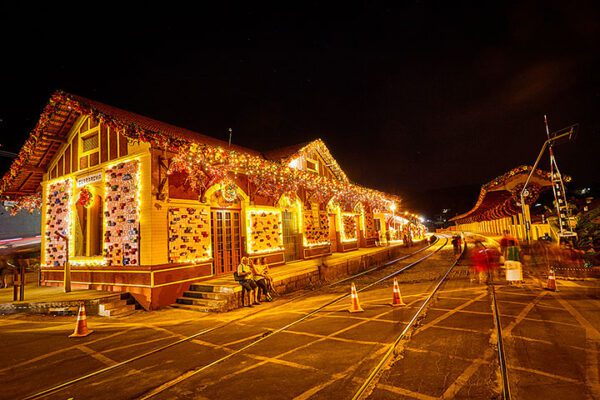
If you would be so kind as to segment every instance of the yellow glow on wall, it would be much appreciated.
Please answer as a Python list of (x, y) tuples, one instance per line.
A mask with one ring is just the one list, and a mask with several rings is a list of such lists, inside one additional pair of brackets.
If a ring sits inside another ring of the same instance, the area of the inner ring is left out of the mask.
[[(283, 250), (282, 215), (280, 209), (272, 207), (268, 208), (264, 207), (248, 207), (246, 210), (246, 230), (247, 254), (260, 254), (273, 252)], [(274, 217), (277, 221), (271, 221), (268, 217)], [(276, 235), (276, 237), (271, 238), (272, 235)]]
[[(354, 213), (344, 212), (343, 213), (339, 212), (339, 206), (338, 209), (338, 215), (340, 215), (340, 221), (337, 226), (341, 226), (340, 231), (339, 229), (341, 240), (341, 242), (347, 243), (352, 242), (356, 242), (358, 239), (358, 234), (357, 230), (358, 228), (356, 225), (356, 219), (355, 219), (357, 214)], [(343, 217), (350, 217), (354, 219), (354, 226), (355, 224), (354, 235), (357, 236), (353, 238), (351, 237), (347, 237), (346, 227), (342, 220)]]

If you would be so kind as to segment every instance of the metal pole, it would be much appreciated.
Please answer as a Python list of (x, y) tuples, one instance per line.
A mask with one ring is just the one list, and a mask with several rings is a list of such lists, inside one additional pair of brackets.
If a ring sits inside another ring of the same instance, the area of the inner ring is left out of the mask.
[(533, 174), (537, 167), (541, 159), (541, 158), (547, 147), (557, 140), (570, 135), (574, 132), (572, 127), (569, 131), (551, 138), (550, 137), (545, 141), (539, 154), (528, 176), (520, 195), (521, 205), (523, 218), (523, 222), (525, 226), (525, 239), (528, 245), (529, 243), (529, 228), (525, 222), (526, 221), (525, 204), (524, 199), (527, 187)]

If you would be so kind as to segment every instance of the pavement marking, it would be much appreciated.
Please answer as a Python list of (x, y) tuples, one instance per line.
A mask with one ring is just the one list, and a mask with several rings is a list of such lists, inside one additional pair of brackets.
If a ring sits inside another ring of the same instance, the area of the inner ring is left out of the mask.
[(586, 382), (595, 397), (600, 399), (600, 392), (599, 359), (597, 350), (598, 350), (600, 343), (600, 332), (580, 313), (566, 300), (561, 298), (560, 295), (554, 297), (577, 321), (585, 330), (586, 334), (586, 348), (597, 351), (586, 351), (586, 366), (585, 370), (586, 374)]
[(242, 343), (256, 339), (263, 336), (266, 333), (262, 332), (264, 333), (261, 333), (253, 335), (240, 339), (223, 344), (222, 347), (229, 347), (236, 344)]
[(415, 331), (414, 336), (425, 330), (448, 318), (463, 309), (487, 296), (487, 292), (481, 294), (475, 298), (469, 300), (461, 305), (457, 307), (453, 310), (446, 313), (436, 318), (432, 321), (420, 327)]
[(464, 357), (459, 356), (447, 353), (444, 353), (437, 351), (412, 347), (404, 347), (404, 351), (405, 350), (418, 353), (422, 353), (433, 354), (450, 358), (450, 359), (454, 359), (462, 361), (471, 362), (475, 362), (476, 360), (480, 360), (484, 364), (490, 364), (491, 361)]
[(491, 348), (487, 348), (484, 352), (483, 357), (474, 360), (455, 380), (446, 390), (442, 395), (440, 399), (449, 399), (454, 398), (463, 387), (467, 384), (469, 380), (475, 372), (479, 369), (481, 365), (487, 364), (495, 355), (495, 351)]
[[(491, 312), (485, 312), (479, 311), (465, 310), (464, 309), (457, 311), (460, 313), (474, 314), (481, 315), (491, 316), (494, 314)], [(446, 312), (454, 310), (450, 308), (436, 307), (431, 307), (430, 310), (442, 311)]]
[(263, 356), (253, 354), (249, 354), (245, 356), (258, 360), (265, 361), (272, 363), (286, 366), (294, 368), (316, 372), (321, 371), (314, 367), (309, 366), (289, 361), (279, 359), (275, 359)]
[(529, 303), (521, 311), (516, 317), (516, 318), (509, 323), (509, 325), (502, 329), (502, 333), (505, 337), (509, 337), (512, 331), (529, 313), (545, 295), (550, 292), (542, 291)]
[(441, 329), (448, 330), (464, 332), (473, 333), (483, 334), (487, 334), (489, 332), (485, 332), (474, 329), (462, 328), (445, 326), (441, 325), (434, 325), (436, 326), (431, 326), (431, 328)]
[(108, 366), (111, 366), (117, 364), (117, 362), (105, 356), (101, 353), (94, 350), (90, 348), (85, 345), (81, 345), (77, 348), (85, 353), (89, 355), (93, 358)]
[[(6, 371), (10, 370), (43, 360), (50, 357), (72, 350), (76, 350), (81, 344), (76, 344), (78, 345), (71, 346), (50, 352), (16, 364), (14, 364), (11, 366), (0, 369), (0, 374)], [(125, 330), (127, 331), (117, 332), (106, 336), (91, 340), (86, 342), (86, 346), (87, 345), (94, 343), (114, 337), (123, 334), (127, 333), (131, 330)]]
[[(223, 381), (231, 378), (238, 375), (243, 374), (261, 366), (271, 361), (271, 359), (279, 359), (292, 353), (306, 348), (310, 346), (320, 342), (325, 341), (339, 334), (355, 328), (368, 322), (370, 320), (365, 320), (341, 329), (328, 335), (300, 346), (294, 347), (294, 348), (249, 366), (240, 370), (234, 371), (228, 375), (212, 381), (209, 385), (219, 384)], [(395, 310), (391, 309), (379, 314), (374, 318), (390, 313)]]
[(161, 338), (158, 338), (145, 341), (141, 342), (138, 342), (126, 345), (111, 348), (104, 350), (104, 353), (108, 353), (112, 352), (142, 345), (153, 343), (169, 339), (172, 339), (172, 337), (165, 337)]
[(395, 394), (408, 397), (415, 399), (422, 400), (435, 400), (439, 398), (426, 395), (418, 392), (414, 392), (407, 389), (402, 388), (390, 385), (382, 384), (378, 384), (377, 387), (378, 389), (382, 389)]
[(517, 365), (508, 364), (507, 367), (514, 370), (531, 373), (542, 376), (551, 378), (556, 380), (560, 380), (566, 382), (580, 384), (585, 384), (582, 381), (575, 379), (562, 376), (549, 373), (543, 371), (516, 366)]
[(312, 337), (319, 338), (324, 338), (342, 342), (359, 344), (372, 345), (384, 346), (387, 344), (379, 342), (367, 341), (349, 339), (338, 337), (331, 337), (324, 335), (312, 333), (297, 331), (291, 330), (287, 330), (286, 332), (297, 335)]
[[(308, 399), (317, 393), (334, 383), (338, 381), (351, 375), (358, 368), (360, 364), (355, 364), (343, 371), (332, 375), (330, 380), (314, 386), (309, 389), (303, 393), (295, 397), (293, 400), (304, 400)], [(373, 360), (377, 358), (387, 351), (385, 346), (371, 353), (367, 360)], [(361, 380), (358, 384), (362, 384)], [(353, 378), (353, 380), (357, 378)]]

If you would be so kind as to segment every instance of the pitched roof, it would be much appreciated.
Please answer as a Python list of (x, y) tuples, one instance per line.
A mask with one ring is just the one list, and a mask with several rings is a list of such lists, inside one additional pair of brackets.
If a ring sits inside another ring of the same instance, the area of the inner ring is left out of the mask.
[(265, 153), (265, 158), (270, 160), (277, 161), (283, 164), (287, 164), (292, 160), (304, 152), (315, 151), (323, 158), (327, 166), (338, 180), (344, 182), (350, 182), (347, 176), (334, 158), (325, 144), (320, 138), (312, 141), (289, 146), (273, 150)]
[(39, 191), (43, 175), (54, 156), (66, 141), (72, 126), (80, 115), (89, 115), (103, 122), (118, 128), (126, 136), (137, 139), (141, 137), (151, 143), (160, 137), (164, 138), (173, 143), (190, 141), (230, 148), (240, 152), (262, 157), (260, 152), (236, 145), (229, 146), (227, 142), (134, 113), (96, 101), (61, 91), (57, 91), (51, 97), (44, 109), (37, 123), (10, 168), (5, 174), (0, 182), (0, 194), (18, 196), (31, 194)]
[[(521, 192), (524, 184), (532, 168), (531, 166), (521, 165), (483, 185), (476, 203), (471, 210), (450, 219), (452, 221), (460, 224), (478, 221), (486, 221), (515, 215), (519, 213), (520, 208), (517, 204), (517, 198)], [(540, 192), (552, 186), (550, 178), (551, 173), (536, 169), (529, 183), (528, 188), (530, 195), (526, 200), (527, 205), (537, 199)]]

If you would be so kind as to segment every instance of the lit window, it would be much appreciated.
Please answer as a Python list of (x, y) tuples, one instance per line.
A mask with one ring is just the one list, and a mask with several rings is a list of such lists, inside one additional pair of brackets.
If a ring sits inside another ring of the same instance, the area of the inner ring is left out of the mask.
[(310, 159), (306, 159), (306, 170), (318, 173), (318, 162), (314, 160)]
[(101, 189), (99, 185), (89, 185), (80, 189), (76, 196), (75, 231), (75, 256), (89, 257), (102, 255), (103, 233), (103, 200), (99, 193)]

